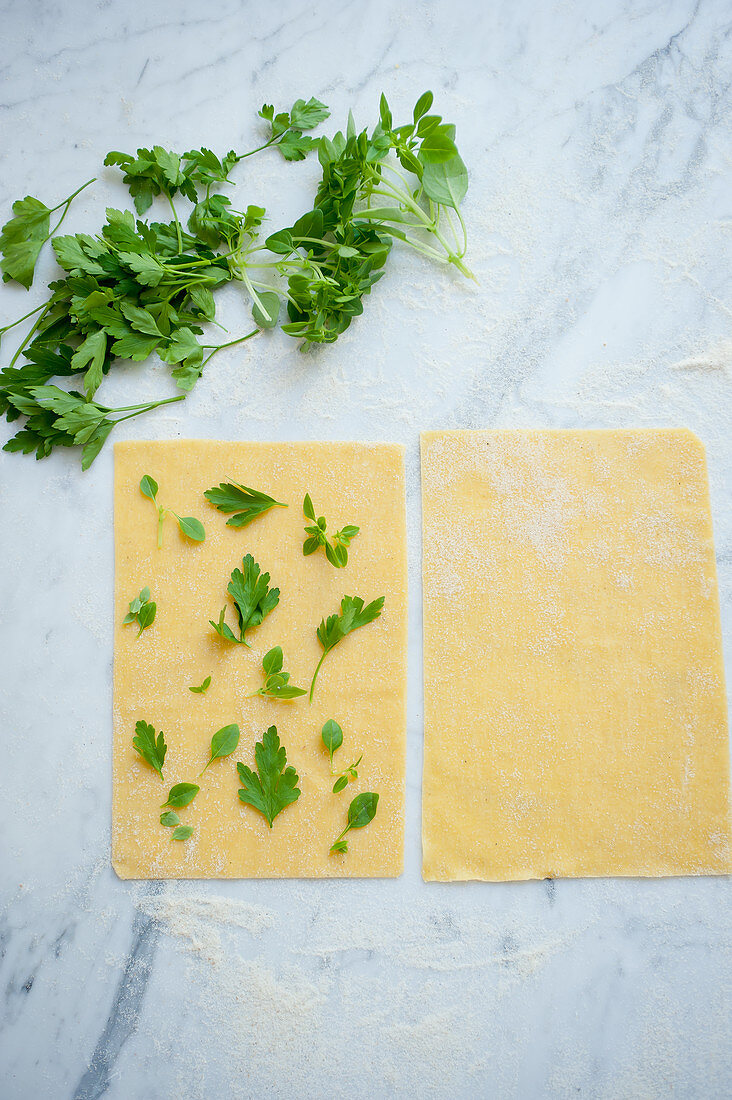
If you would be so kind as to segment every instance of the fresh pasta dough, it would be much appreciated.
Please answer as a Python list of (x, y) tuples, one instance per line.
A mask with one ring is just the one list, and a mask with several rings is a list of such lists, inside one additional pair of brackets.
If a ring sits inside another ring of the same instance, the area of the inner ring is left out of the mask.
[[(239, 443), (194, 441), (124, 442), (115, 446), (115, 600), (113, 864), (121, 878), (398, 876), (403, 859), (407, 591), (403, 451), (398, 445), (353, 443)], [(281, 645), (292, 684), (307, 688), (322, 651), (315, 634), (322, 617), (337, 612), (344, 594), (371, 600), (385, 595), (382, 617), (345, 637), (328, 655), (319, 674), (312, 706), (305, 697), (289, 702), (247, 697), (263, 684), (262, 657), (272, 646)], [(301, 797), (278, 816), (271, 831), (262, 815), (238, 800), (237, 760), (254, 767), (254, 744), (273, 723), (300, 778)], [(279, 606), (246, 636), (252, 649), (220, 640), (209, 624), (227, 604), (227, 622), (234, 623), (233, 604), (226, 591), (230, 573), (249, 552), (281, 591)], [(236, 481), (266, 492), (289, 507), (272, 509), (243, 529), (233, 529), (201, 494), (222, 481)], [(321, 552), (303, 557), (304, 493), (310, 492), (318, 515), (325, 514), (331, 532), (346, 524), (360, 526), (345, 568), (334, 568)], [(195, 543), (181, 535), (174, 519), (165, 520), (163, 548), (156, 547), (157, 522), (154, 505), (139, 492), (139, 479), (147, 472), (159, 483), (159, 502), (181, 514), (199, 517), (206, 527), (205, 543)], [(200, 793), (178, 816), (195, 830), (190, 840), (176, 842), (158, 819), (170, 786), (183, 781), (200, 783)], [(366, 828), (350, 833), (347, 855), (329, 855), (330, 845), (345, 826), (349, 801), (362, 790), (380, 793), (377, 816)], [(345, 738), (334, 762), (339, 771), (363, 754), (358, 779), (336, 796), (320, 731), (327, 717), (337, 720)], [(164, 731), (168, 746), (163, 783), (133, 749), (132, 740), (138, 718)], [(147, 584), (158, 607), (155, 621), (137, 641), (135, 627), (121, 625), (129, 601)], [(208, 759), (211, 737), (220, 727), (237, 722), (242, 736), (234, 755), (214, 762), (200, 779), (195, 779)], [(212, 682), (204, 695), (189, 692), (209, 674)]]
[(687, 430), (631, 431), (506, 431), (429, 432), (422, 435), (425, 748), (423, 788), (423, 875), (426, 880), (503, 880), (563, 876), (651, 876), (721, 874), (730, 870), (729, 751), (716, 576), (704, 452), (701, 443)]

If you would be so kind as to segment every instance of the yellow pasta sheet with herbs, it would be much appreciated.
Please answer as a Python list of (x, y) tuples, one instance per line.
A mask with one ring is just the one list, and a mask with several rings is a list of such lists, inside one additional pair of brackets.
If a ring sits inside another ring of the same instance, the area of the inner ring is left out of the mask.
[[(115, 578), (113, 864), (121, 878), (398, 876), (403, 864), (407, 591), (403, 452), (397, 445), (350, 443), (232, 443), (199, 441), (125, 442), (115, 446)], [(315, 633), (322, 617), (339, 611), (342, 596), (386, 597), (381, 617), (346, 636), (327, 656), (318, 676), (312, 705), (305, 696), (289, 702), (248, 696), (263, 685), (262, 656), (279, 644), (293, 685), (307, 688), (322, 652)], [(238, 799), (237, 760), (254, 768), (254, 745), (273, 724), (299, 777), (300, 799), (277, 815), (271, 831), (262, 815)], [(226, 604), (227, 623), (235, 624), (234, 606), (226, 590), (232, 571), (249, 552), (280, 590), (280, 605), (246, 635), (252, 649), (220, 639), (209, 624)], [(237, 482), (265, 492), (289, 507), (273, 508), (240, 530), (203, 498), (203, 491), (222, 482)], [(360, 526), (345, 568), (333, 568), (321, 551), (303, 557), (303, 499), (307, 491), (331, 533), (346, 525)], [(156, 508), (138, 489), (142, 475), (150, 474), (159, 485), (158, 502), (183, 516), (195, 516), (205, 524), (206, 540), (198, 544), (181, 535), (174, 517), (165, 520), (163, 547), (158, 550)], [(182, 823), (195, 827), (190, 839), (176, 842), (158, 820), (170, 786), (195, 781), (201, 788), (193, 803), (177, 811)], [(350, 799), (364, 790), (380, 794), (376, 817), (365, 827), (348, 833), (349, 853), (329, 855), (330, 846), (345, 826)], [(164, 731), (168, 747), (163, 782), (133, 748), (132, 740), (139, 718)], [(337, 795), (320, 731), (326, 719), (334, 718), (343, 729), (343, 744), (334, 757), (337, 772), (363, 755), (356, 780)], [(129, 602), (146, 585), (158, 607), (155, 622), (138, 637), (135, 625), (122, 625)], [(242, 736), (234, 755), (216, 761), (197, 779), (208, 758), (212, 734), (228, 724), (238, 723)], [(210, 675), (212, 683), (204, 695), (189, 691)]]
[(503, 880), (563, 876), (653, 876), (718, 874), (730, 872), (729, 749), (716, 575), (704, 449), (685, 429), (654, 431), (488, 431), (432, 432), (422, 435), (425, 743), (423, 802), (423, 876), (429, 880)]

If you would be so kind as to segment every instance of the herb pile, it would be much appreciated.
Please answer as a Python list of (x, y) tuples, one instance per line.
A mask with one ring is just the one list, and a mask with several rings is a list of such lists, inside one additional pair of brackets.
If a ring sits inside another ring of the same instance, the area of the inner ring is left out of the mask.
[[(330, 117), (328, 108), (316, 99), (297, 100), (288, 112), (264, 104), (259, 114), (268, 127), (268, 139), (248, 152), (217, 154), (205, 147), (180, 153), (156, 145), (133, 153), (110, 151), (103, 162), (120, 169), (135, 210), (108, 209), (98, 234), (56, 235), (74, 197), (94, 180), (51, 208), (32, 195), (18, 201), (0, 235), (0, 265), (4, 279), (30, 288), (39, 251), (49, 238), (63, 276), (51, 282), (46, 302), (0, 330), (0, 335), (35, 318), (6, 367), (0, 371), (0, 412), (10, 423), (25, 416), (24, 426), (5, 445), (6, 450), (46, 457), (57, 447), (80, 447), (82, 470), (91, 466), (115, 424), (186, 397), (218, 350), (236, 345), (277, 324), (284, 307), (286, 318), (280, 328), (304, 347), (333, 342), (363, 310), (363, 299), (380, 278), (395, 241), (471, 277), (464, 261), (468, 240), (459, 207), (468, 189), (467, 171), (455, 145), (455, 128), (431, 112), (433, 95), (427, 91), (417, 100), (410, 120), (397, 126), (383, 94), (376, 126), (359, 132), (350, 113), (345, 132), (315, 139), (308, 132)], [(222, 189), (232, 186), (231, 173), (241, 160), (275, 147), (287, 161), (298, 161), (316, 149), (322, 173), (311, 207), (291, 225), (262, 238), (265, 209), (252, 203), (237, 209)], [(96, 401), (97, 389), (118, 361), (145, 362), (153, 353), (168, 366), (181, 395), (113, 408)], [(227, 283), (240, 283), (251, 302), (255, 329), (223, 342), (210, 342), (204, 327), (217, 323), (216, 290)], [(172, 220), (145, 220), (156, 199), (166, 202)], [(254, 503), (245, 500), (230, 523), (244, 526)], [(333, 565), (341, 565), (347, 541), (328, 555)], [(52, 380), (74, 380), (78, 388), (66, 391)], [(52, 230), (49, 223), (56, 210), (62, 214)], [(254, 491), (235, 485), (246, 497)]]

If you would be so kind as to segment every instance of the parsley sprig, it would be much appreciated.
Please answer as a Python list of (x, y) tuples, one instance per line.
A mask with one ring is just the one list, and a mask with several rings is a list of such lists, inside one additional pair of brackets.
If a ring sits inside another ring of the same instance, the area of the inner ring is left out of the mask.
[(256, 772), (242, 763), (237, 763), (237, 770), (243, 787), (237, 792), (241, 802), (252, 806), (264, 815), (270, 829), (276, 816), (289, 805), (297, 801), (301, 793), (297, 785), (299, 778), (295, 768), (287, 765), (287, 756), (285, 748), (281, 746), (276, 726), (271, 726), (264, 734), (261, 742), (256, 742), (255, 749)]
[[(0, 268), (4, 282), (16, 281), (27, 289), (31, 286), (36, 262), (43, 244), (57, 231), (64, 219), (74, 198), (96, 180), (90, 179), (54, 207), (49, 208), (37, 198), (29, 196), (14, 202), (12, 206), (13, 216), (3, 227), (0, 233)], [(50, 216), (60, 209), (62, 214), (52, 231), (50, 228)]]
[(227, 483), (222, 482), (219, 486), (204, 491), (204, 497), (221, 512), (230, 515), (226, 526), (242, 528), (273, 507), (287, 507), (287, 505), (277, 501), (272, 497), (260, 491), (235, 482)]
[(150, 588), (146, 585), (140, 592), (129, 604), (129, 610), (123, 621), (123, 625), (136, 622), (139, 628), (137, 638), (141, 636), (142, 632), (154, 622), (156, 615), (156, 603), (151, 600)]
[(234, 601), (239, 631), (238, 638), (225, 621), (226, 607), (222, 609), (218, 622), (209, 619), (210, 624), (219, 635), (229, 641), (249, 646), (245, 636), (247, 630), (261, 623), (266, 616), (279, 604), (279, 588), (269, 589), (270, 573), (261, 574), (260, 567), (249, 553), (242, 560), (243, 572), (236, 567), (232, 573), (227, 589)]
[(306, 557), (312, 554), (322, 546), (328, 561), (337, 568), (343, 567), (347, 564), (348, 556), (348, 547), (351, 541), (359, 532), (360, 528), (356, 526), (348, 525), (334, 533), (332, 543), (327, 534), (327, 524), (324, 516), (316, 517), (314, 508), (310, 495), (306, 493), (303, 504), (303, 512), (306, 517), (314, 522), (304, 527), (307, 536), (303, 545), (303, 553)]
[(380, 597), (364, 607), (363, 598), (357, 597), (343, 596), (340, 612), (323, 619), (317, 629), (317, 637), (323, 649), (323, 653), (315, 670), (311, 683), (309, 697), (312, 702), (316, 679), (326, 656), (346, 635), (378, 618), (383, 607), (385, 597)]
[(290, 700), (307, 694), (307, 690), (299, 688), (290, 684), (290, 674), (283, 671), (283, 653), (281, 647), (277, 646), (269, 650), (263, 657), (262, 665), (265, 676), (265, 681), (262, 687), (247, 697), (262, 696), (282, 700)]
[(163, 769), (167, 748), (163, 732), (156, 735), (154, 727), (143, 720), (138, 720), (135, 729), (135, 734), (132, 740), (133, 746), (140, 755), (158, 774), (163, 781)]

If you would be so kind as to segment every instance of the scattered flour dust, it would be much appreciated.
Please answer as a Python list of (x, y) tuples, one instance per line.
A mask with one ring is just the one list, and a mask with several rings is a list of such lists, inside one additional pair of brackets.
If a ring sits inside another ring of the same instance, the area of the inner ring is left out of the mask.
[[(351, 907), (333, 894), (332, 905), (320, 905), (306, 891), (290, 890), (291, 915), (246, 902), (166, 883), (164, 894), (141, 896), (137, 906), (152, 917), (187, 962), (186, 996), (195, 1019), (205, 1022), (206, 1048), (201, 1054), (196, 1037), (182, 1045), (179, 1030), (160, 1036), (161, 1052), (175, 1048), (170, 1068), (190, 1099), (209, 1097), (213, 1086), (231, 1096), (276, 1098), (294, 1095), (327, 1096), (342, 1088), (353, 1098), (392, 1094), (443, 1097), (486, 1047), (486, 1028), (500, 1019), (499, 1004), (507, 996), (526, 997), (550, 961), (566, 952), (592, 921), (577, 925), (568, 933), (549, 933), (538, 923), (521, 917), (497, 922), (431, 907), (421, 912), (408, 905)], [(384, 1081), (381, 1092), (373, 1086)]]

